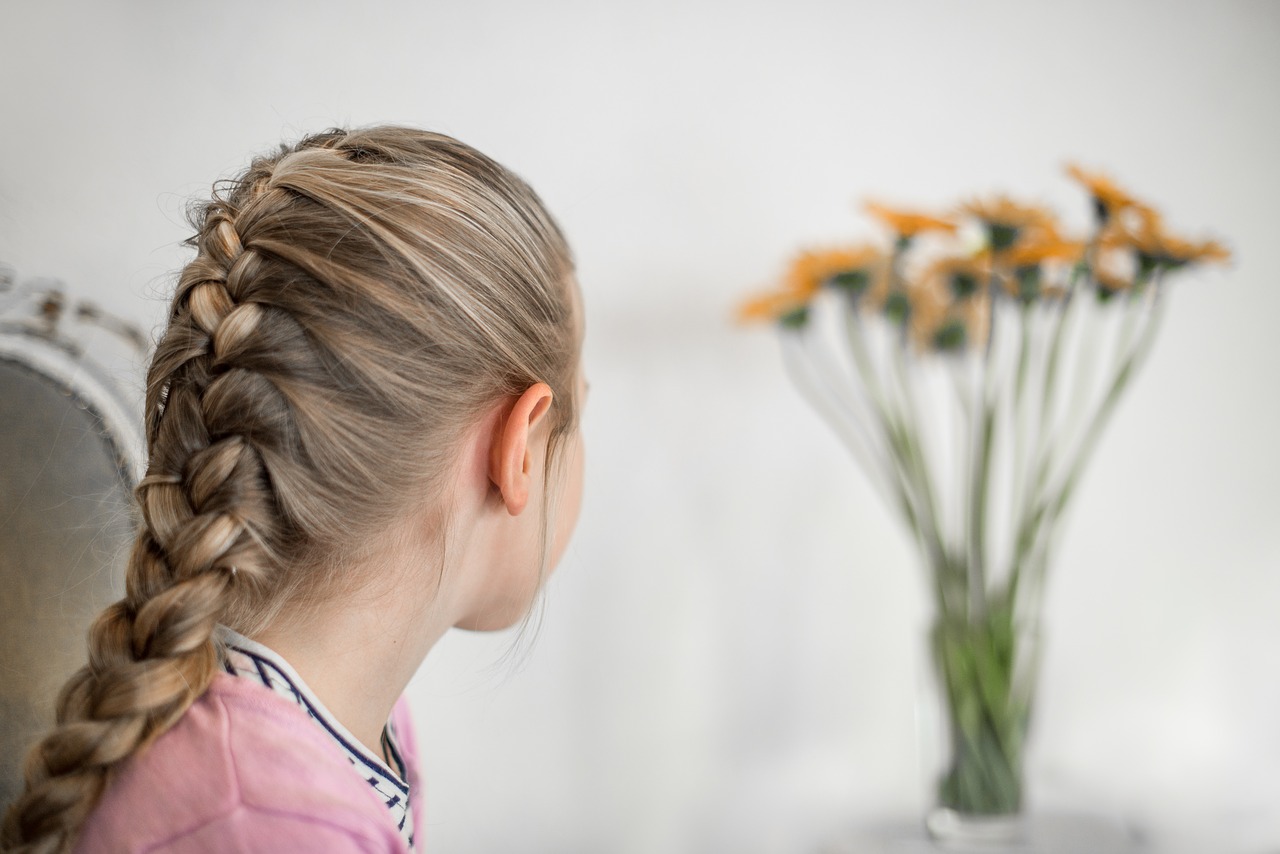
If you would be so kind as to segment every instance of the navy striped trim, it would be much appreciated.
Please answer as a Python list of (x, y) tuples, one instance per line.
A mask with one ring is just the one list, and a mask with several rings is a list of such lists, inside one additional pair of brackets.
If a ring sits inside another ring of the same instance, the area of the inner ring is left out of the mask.
[[(315, 708), (289, 677), (272, 662), (234, 644), (228, 644), (228, 648), (232, 649), (248, 657), (253, 661), (265, 683), (270, 685), (270, 678), (263, 667), (270, 668), (272, 674), (287, 686), (316, 721), (353, 757), (357, 758), (370, 770), (389, 783), (404, 795), (408, 796), (409, 790), (407, 783), (395, 777), (394, 772), (389, 776), (383, 766), (367, 759), (364, 749), (355, 747), (333, 728), (325, 717), (317, 712)], [(403, 765), (397, 752), (396, 757), (397, 764)]]
[[(411, 851), (415, 843), (414, 822), (410, 803), (412, 793), (407, 790), (407, 775), (394, 720), (388, 719), (380, 735), (381, 756), (358, 741), (343, 728), (341, 723), (332, 718), (321, 701), (311, 693), (304, 681), (272, 650), (223, 626), (219, 626), (223, 665), (232, 676), (248, 678), (261, 684), (270, 691), (304, 710), (309, 718), (318, 723), (331, 740), (345, 755), (352, 769), (369, 784), (385, 806), (392, 821)], [(396, 778), (393, 766), (398, 766), (400, 777)]]
[(407, 771), (405, 763), (399, 752), (397, 745), (398, 735), (395, 731), (394, 725), (390, 720), (383, 732), (381, 740), (384, 751), (390, 762), (396, 766), (393, 770), (397, 771), (402, 780), (407, 780)]

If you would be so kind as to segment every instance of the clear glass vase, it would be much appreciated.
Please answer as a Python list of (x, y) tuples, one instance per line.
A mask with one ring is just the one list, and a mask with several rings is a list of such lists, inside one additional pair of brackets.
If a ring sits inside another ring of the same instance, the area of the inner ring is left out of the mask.
[(972, 843), (1014, 843), (1022, 840), (1025, 786), (1024, 757), (1040, 654), (1039, 631), (1014, 621), (1007, 609), (992, 609), (974, 617), (937, 616), (930, 632), (930, 651), (943, 749), (932, 807), (924, 820), (930, 835), (939, 840)]

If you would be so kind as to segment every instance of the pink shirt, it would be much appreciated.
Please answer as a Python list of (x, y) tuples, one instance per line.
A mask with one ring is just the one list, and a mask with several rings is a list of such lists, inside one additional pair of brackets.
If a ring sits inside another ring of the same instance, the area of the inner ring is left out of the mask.
[[(360, 775), (335, 742), (299, 706), (253, 680), (218, 673), (207, 692), (148, 749), (126, 761), (82, 829), (75, 851), (90, 854), (98, 852), (395, 852), (405, 854), (409, 850), (378, 794)], [(392, 713), (411, 792), (411, 810), (419, 835), (414, 848), (423, 849), (420, 783), (416, 747), (406, 704), (402, 698)]]

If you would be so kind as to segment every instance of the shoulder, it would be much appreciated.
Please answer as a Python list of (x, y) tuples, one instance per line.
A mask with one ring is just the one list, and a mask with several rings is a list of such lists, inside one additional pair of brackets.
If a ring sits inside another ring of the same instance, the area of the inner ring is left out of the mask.
[(404, 847), (376, 795), (352, 770), (348, 761), (301, 709), (252, 681), (219, 674), (208, 690), (175, 725), (146, 750), (124, 763), (83, 828), (77, 851), (111, 851), (302, 850), (401, 851)]

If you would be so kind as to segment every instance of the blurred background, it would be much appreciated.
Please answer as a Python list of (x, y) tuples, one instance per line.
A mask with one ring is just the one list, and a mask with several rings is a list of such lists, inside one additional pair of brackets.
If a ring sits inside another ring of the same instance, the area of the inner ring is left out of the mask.
[(410, 686), (427, 768), (427, 849), (438, 852), (805, 853), (851, 826), (917, 817), (928, 799), (928, 745), (920, 742), (927, 594), (912, 544), (832, 434), (787, 382), (771, 332), (732, 324), (734, 302), (770, 282), (798, 246), (874, 233), (856, 205), (866, 195), (905, 205), (944, 206), (971, 192), (1005, 191), (1046, 203), (1082, 229), (1089, 207), (1061, 170), (1066, 159), (1105, 169), (1161, 209), (1177, 231), (1224, 238), (1237, 260), (1178, 281), (1160, 341), (1087, 472), (1048, 588), (1044, 666), (1029, 772), (1033, 807), (1110, 816), (1172, 851), (1280, 851), (1280, 450), (1278, 242), (1280, 230), (1280, 5), (1274, 3), (576, 2), (53, 2), (7, 4), (0, 14), (0, 258), (24, 277), (49, 277), (154, 331), (183, 251), (185, 204), (276, 142), (336, 124), (409, 123), (455, 135), (523, 174), (560, 219), (576, 251), (588, 314), (587, 496), (576, 538), (550, 585), (531, 651), (510, 663), (515, 636), (448, 635)]

